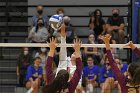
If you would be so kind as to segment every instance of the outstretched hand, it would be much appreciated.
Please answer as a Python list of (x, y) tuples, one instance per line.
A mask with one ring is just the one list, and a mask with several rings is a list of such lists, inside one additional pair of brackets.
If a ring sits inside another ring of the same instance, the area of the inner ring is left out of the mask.
[(130, 47), (134, 44), (132, 43), (134, 42), (130, 41), (124, 46), (129, 47)]
[(81, 45), (81, 41), (79, 39), (75, 39), (74, 42), (73, 49), (74, 47), (75, 53), (80, 52)]
[(106, 35), (103, 37), (102, 36), (102, 40), (103, 40), (105, 44), (108, 43), (110, 43), (111, 36), (108, 34)]
[(52, 38), (50, 38), (50, 42), (48, 44), (49, 48), (50, 46), (50, 51), (54, 50), (52, 51), (54, 51), (58, 45), (56, 42), (56, 38), (55, 40), (52, 36)]
[(130, 41), (123, 47), (129, 47), (133, 50), (137, 47), (132, 43), (134, 42)]

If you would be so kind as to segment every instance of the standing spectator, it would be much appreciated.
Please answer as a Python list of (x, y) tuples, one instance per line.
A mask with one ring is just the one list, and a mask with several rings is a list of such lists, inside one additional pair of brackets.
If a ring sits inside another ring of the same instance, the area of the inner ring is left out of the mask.
[(42, 5), (38, 5), (40, 6), (37, 6), (36, 11), (37, 9), (37, 14), (32, 17), (32, 24), (33, 28), (35, 26), (37, 26), (38, 22), (36, 21), (40, 18), (42, 18), (44, 23), (44, 25), (47, 29), (48, 27), (48, 21), (49, 19), (47, 15), (44, 15), (43, 11), (44, 13), (44, 7)]
[(58, 8), (56, 11), (56, 13), (62, 17), (64, 17), (64, 9), (62, 8)]
[[(92, 56), (88, 56), (87, 60), (88, 66), (86, 67), (84, 67), (83, 72), (84, 77), (86, 81), (85, 80), (86, 84), (86, 88), (87, 86), (86, 90), (90, 92), (87, 93), (93, 93), (94, 87), (96, 87), (98, 85), (96, 81), (97, 80), (98, 72), (98, 66), (94, 65), (94, 60)], [(91, 85), (93, 86), (90, 86)]]
[(40, 65), (43, 69), (43, 78), (44, 84), (47, 84), (46, 75), (46, 70), (45, 72), (46, 68), (45, 65), (47, 57), (47, 48), (46, 48), (43, 47), (38, 50), (40, 51), (36, 53), (35, 58), (38, 57), (42, 58), (41, 59), (41, 64)]
[(21, 53), (18, 58), (17, 64), (17, 68), (16, 71), (17, 75), (19, 78), (19, 86), (23, 87), (25, 84), (25, 80), (26, 76), (27, 68), (31, 63), (32, 59), (31, 54), (30, 56), (28, 48), (23, 48), (23, 49)]
[[(100, 58), (98, 54), (98, 48), (94, 48), (90, 47), (87, 48), (86, 46), (84, 49), (84, 55), (86, 59), (87, 55), (92, 55), (95, 60), (95, 63), (96, 65), (100, 63)], [(97, 42), (95, 40), (95, 36), (92, 34), (90, 34), (88, 38), (87, 44), (97, 44)]]
[(91, 33), (94, 33), (96, 38), (97, 39), (99, 35), (104, 34), (106, 29), (105, 28), (105, 22), (102, 18), (102, 14), (101, 10), (97, 9), (96, 9), (93, 14), (89, 15), (92, 16), (90, 18), (89, 25), (90, 31), (94, 31)]
[(47, 41), (49, 36), (48, 30), (44, 27), (44, 22), (42, 18), (39, 18), (37, 21), (37, 25), (34, 27), (32, 29), (29, 33), (28, 37), (29, 41), (31, 41), (33, 43), (42, 43)]
[(36, 57), (34, 60), (34, 64), (29, 66), (27, 70), (26, 79), (27, 83), (26, 84), (26, 88), (29, 89), (31, 88), (31, 84), (34, 84), (35, 88), (34, 86), (33, 93), (38, 93), (38, 91), (40, 84), (40, 79), (41, 81), (43, 71), (41, 66), (39, 66), (41, 62), (41, 58), (40, 57)]
[(120, 16), (120, 10), (118, 9), (113, 9), (112, 12), (112, 17), (110, 17), (108, 18), (106, 28), (107, 28), (107, 32), (112, 35), (114, 41), (115, 39), (116, 43), (120, 44), (124, 43), (124, 30), (125, 26), (123, 17)]

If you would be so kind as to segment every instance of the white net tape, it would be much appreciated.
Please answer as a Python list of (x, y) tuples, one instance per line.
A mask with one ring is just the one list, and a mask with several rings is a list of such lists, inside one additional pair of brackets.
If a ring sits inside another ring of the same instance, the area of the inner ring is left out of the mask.
[[(40, 43), (0, 43), (0, 47), (48, 47), (48, 44)], [(101, 48), (105, 48), (105, 44), (82, 44), (81, 47), (92, 47)], [(111, 48), (131, 48), (124, 45), (127, 45), (125, 44), (110, 44)], [(58, 47), (71, 47), (74, 45), (72, 44), (59, 44)], [(140, 48), (140, 44), (134, 44), (139, 48)]]

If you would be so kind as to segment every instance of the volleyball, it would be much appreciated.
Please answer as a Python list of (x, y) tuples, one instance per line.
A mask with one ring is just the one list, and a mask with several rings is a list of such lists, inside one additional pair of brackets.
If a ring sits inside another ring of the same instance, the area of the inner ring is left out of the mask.
[(63, 21), (63, 18), (59, 15), (56, 14), (56, 15), (51, 16), (50, 20), (49, 18), (49, 23), (51, 27), (55, 30), (58, 30), (59, 28), (59, 26), (60, 28)]

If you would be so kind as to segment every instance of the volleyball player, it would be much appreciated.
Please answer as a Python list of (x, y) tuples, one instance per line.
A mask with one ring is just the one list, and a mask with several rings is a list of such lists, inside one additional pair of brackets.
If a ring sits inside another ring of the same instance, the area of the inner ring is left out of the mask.
[(51, 68), (53, 60), (55, 48), (56, 48), (56, 41), (53, 37), (51, 40), (50, 38), (50, 43), (48, 44), (50, 48), (50, 49), (47, 60), (46, 68), (48, 83), (48, 85), (44, 86), (43, 91), (42, 89), (42, 93), (72, 93), (74, 92), (77, 85), (79, 81), (81, 75), (82, 67), (82, 63), (80, 57), (80, 49), (81, 45), (80, 40), (76, 40), (74, 41), (74, 45), (73, 47), (75, 51), (76, 63), (76, 67), (77, 67), (75, 72), (71, 80), (68, 83), (69, 78), (69, 74), (66, 69), (65, 71), (64, 69), (59, 71), (57, 74), (57, 76), (55, 77), (52, 71), (52, 68)]
[[(131, 63), (128, 67), (127, 74), (128, 72), (128, 79), (122, 74), (113, 58), (110, 50), (110, 46), (109, 42), (111, 37), (110, 35), (106, 35), (103, 39), (103, 40), (105, 43), (107, 52), (107, 56), (109, 61), (109, 63), (115, 75), (115, 76), (119, 83), (121, 88), (121, 92), (124, 93), (140, 93), (140, 67), (139, 65), (135, 63)], [(140, 55), (140, 51), (131, 41), (126, 45), (128, 46), (137, 54), (138, 54), (139, 57)]]

